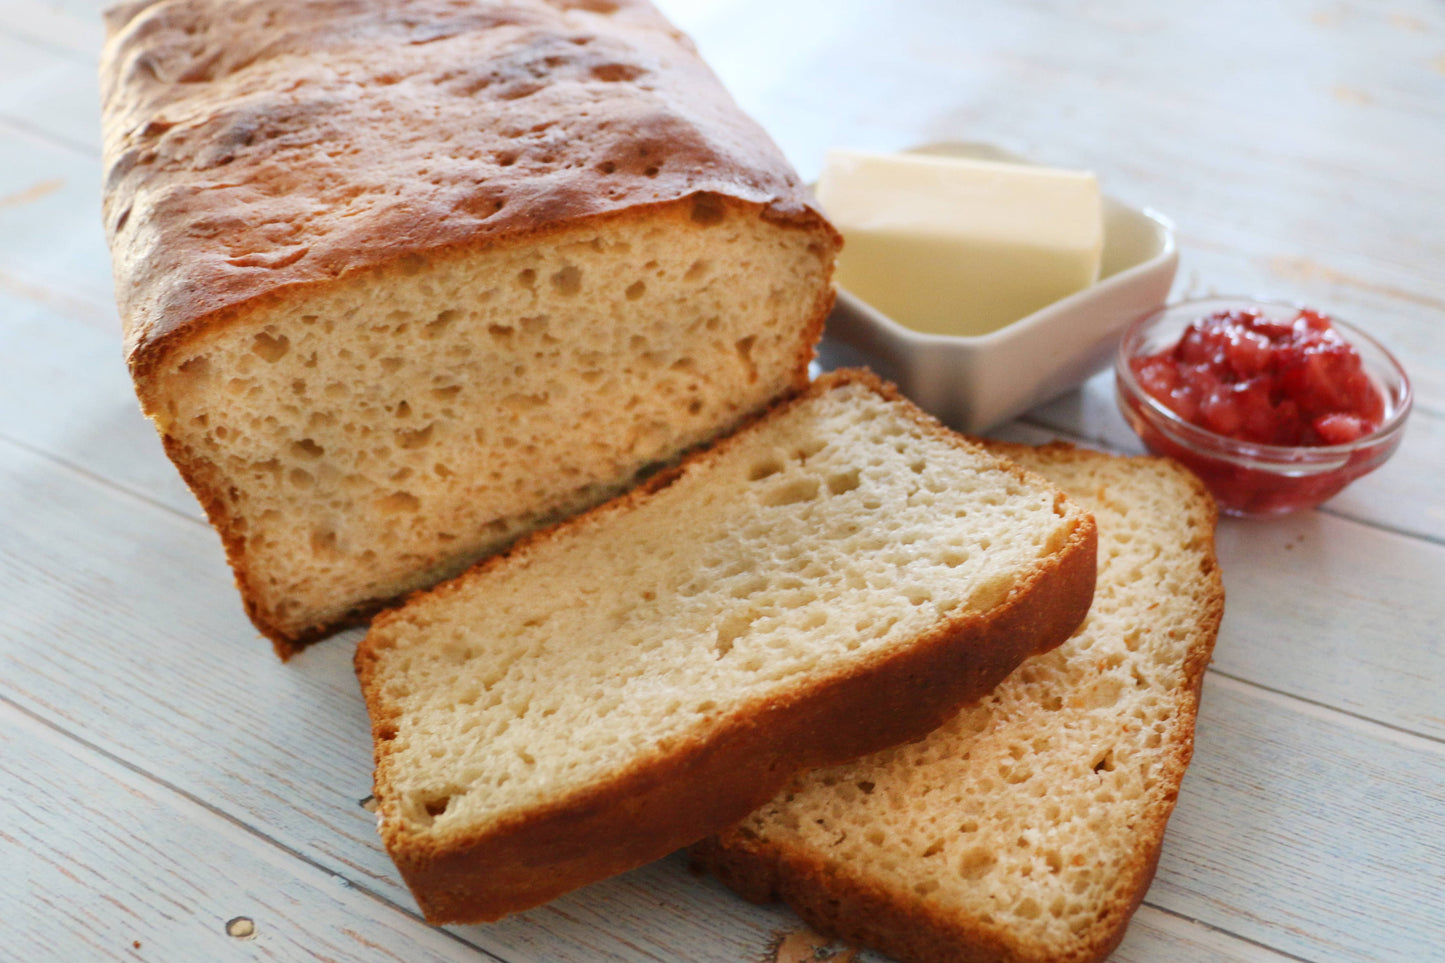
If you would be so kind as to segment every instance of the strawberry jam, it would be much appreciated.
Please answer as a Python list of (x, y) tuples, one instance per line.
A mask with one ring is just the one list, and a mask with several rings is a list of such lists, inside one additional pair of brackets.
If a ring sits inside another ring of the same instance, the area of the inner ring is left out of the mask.
[(1140, 387), (1183, 419), (1209, 431), (1245, 442), (1282, 446), (1318, 446), (1350, 443), (1378, 429), (1384, 414), (1385, 400), (1366, 374), (1357, 351), (1334, 330), (1328, 316), (1302, 308), (1292, 321), (1275, 320), (1254, 309), (1221, 310), (1192, 323), (1171, 349), (1129, 360)]
[(1235, 515), (1268, 516), (1317, 505), (1385, 461), (1398, 446), (1412, 399), (1407, 377), (1387, 351), (1364, 334), (1314, 311), (1273, 304), (1215, 299), (1177, 305), (1140, 320), (1124, 335), (1115, 372), (1120, 409), (1150, 451), (1176, 458), (1200, 476), (1224, 511)]

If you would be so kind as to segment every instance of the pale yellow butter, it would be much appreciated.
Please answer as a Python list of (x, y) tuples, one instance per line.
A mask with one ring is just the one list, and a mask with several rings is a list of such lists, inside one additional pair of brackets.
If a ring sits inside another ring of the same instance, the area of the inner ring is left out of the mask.
[(1093, 284), (1098, 278), (1103, 241), (1102, 208), (1097, 182), (1092, 174), (1031, 166), (913, 154), (876, 154), (852, 151), (832, 151), (817, 187), (820, 204), (846, 239), (837, 272), (838, 284), (900, 323), (922, 332), (971, 336), (989, 333)]

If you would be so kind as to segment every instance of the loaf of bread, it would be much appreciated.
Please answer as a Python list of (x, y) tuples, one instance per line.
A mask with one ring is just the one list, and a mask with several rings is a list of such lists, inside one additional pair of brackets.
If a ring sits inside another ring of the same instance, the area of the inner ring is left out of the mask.
[(755, 902), (781, 897), (818, 930), (889, 953), (905, 963), (1085, 963), (1104, 960), (1118, 944), (1154, 873), (1165, 827), (1191, 754), (1199, 690), (1223, 611), (1223, 593), (1213, 547), (1215, 508), (1199, 481), (1177, 465), (1164, 459), (1115, 457), (1058, 445), (1037, 449), (989, 445), (1052, 481), (1093, 512), (1099, 529), (1099, 573), (1094, 605), (1079, 632), (1056, 650), (1031, 658), (991, 694), (921, 741), (840, 766), (814, 770), (739, 824), (696, 848), (695, 858)]
[(767, 135), (740, 113), (689, 42), (643, 0), (139, 0), (111, 10), (102, 67), (106, 179), (105, 210), (128, 360), (142, 406), (221, 536), (250, 616), (282, 654), (507, 544), (521, 533), (594, 504), (806, 383), (806, 367), (832, 299), (831, 268), (839, 241)]
[(725, 827), (768, 799), (802, 767), (836, 762), (922, 735), (966, 702), (986, 693), (1026, 657), (1064, 641), (1087, 612), (1094, 582), (1095, 536), (1091, 516), (1042, 480), (952, 434), (864, 372), (831, 375), (750, 425), (628, 494), (550, 530), (377, 618), (357, 651), (357, 669), (374, 730), (380, 834), (429, 921), (489, 921), (655, 858)]

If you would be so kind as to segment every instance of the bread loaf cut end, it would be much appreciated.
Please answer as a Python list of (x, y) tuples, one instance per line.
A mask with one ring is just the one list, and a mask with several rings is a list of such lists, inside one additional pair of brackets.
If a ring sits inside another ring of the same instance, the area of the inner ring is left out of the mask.
[(632, 485), (640, 473), (725, 430), (801, 383), (828, 304), (831, 247), (812, 232), (768, 222), (750, 205), (702, 195), (640, 215), (622, 215), (463, 255), (411, 256), (394, 266), (250, 306), (248, 315), (192, 333), (139, 375), (144, 405), (220, 532), (254, 622), (286, 652), (300, 642), (371, 612), (387, 601), (455, 573), (480, 556), (501, 549), (521, 533), (586, 508)]

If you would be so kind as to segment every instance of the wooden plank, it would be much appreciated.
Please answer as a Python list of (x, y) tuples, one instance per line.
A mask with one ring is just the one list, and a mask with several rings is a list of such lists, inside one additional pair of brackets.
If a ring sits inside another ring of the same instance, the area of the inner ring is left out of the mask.
[(1445, 676), (1445, 646), (1441, 645), (1441, 599), (1445, 597), (1445, 547), (1369, 528), (1319, 512), (1264, 523), (1229, 519), (1219, 527), (1219, 552), (1227, 593), (1225, 620), (1213, 665), (1228, 675), (1445, 741), (1445, 700), (1439, 687)]
[[(1320, 510), (1270, 520), (1223, 519), (1216, 539), (1226, 587), (1226, 615), (1212, 665), (1230, 676), (1445, 741), (1445, 706), (1437, 686), (1445, 674), (1445, 650), (1439, 645), (1441, 601), (1445, 593), (1445, 505), (1435, 492), (1445, 469), (1445, 426), (1435, 419), (1421, 419), (1440, 434), (1437, 446), (1418, 438), (1409, 451), (1430, 463), (1420, 469), (1429, 472), (1401, 485), (1393, 477), (1364, 479)], [(1080, 424), (1107, 448), (1138, 454), (1143, 448), (1118, 416), (1112, 400), (1101, 402), (1098, 389), (1058, 401), (1030, 418), (1039, 423), (1002, 433), (1037, 444), (1061, 425)], [(1390, 521), (1390, 510), (1399, 511), (1401, 526), (1432, 527), (1428, 540), (1367, 527), (1355, 515), (1378, 524)], [(1079, 417), (1059, 416), (1056, 407), (1075, 406)]]
[(1441, 934), (1445, 932), (1445, 841), (1440, 834), (1440, 815), (1445, 804), (1445, 745), (1411, 736), (1388, 737), (1377, 728), (1327, 709), (1314, 709), (1212, 673), (1207, 678), (1194, 759), (1169, 830), (1150, 902), (1185, 916), (1210, 921), (1225, 918), (1230, 931), (1305, 959), (1367, 961), (1439, 960)]
[(36, 46), (60, 52), (79, 62), (93, 62), (100, 48), (104, 35), (100, 11), (110, 4), (104, 0), (7, 0), (0, 8), (0, 31)]
[(9, 127), (0, 131), (0, 292), (47, 304), (65, 316), (86, 322), (98, 330), (115, 331), (116, 325), (109, 257), (100, 219), (99, 186), (101, 179), (100, 160), (60, 146), (28, 131)]
[(63, 317), (46, 302), (22, 299), (0, 289), (0, 353), (11, 359), (25, 359), (0, 380), (0, 434), (106, 480), (111, 484), (200, 521), (204, 514), (164, 453), (155, 431), (140, 411), (122, 355), (119, 325), (115, 320), (105, 332)]
[(74, 150), (98, 156), (101, 148), (98, 83), (95, 66), (90, 58), (83, 59), (3, 32), (4, 21), (0, 18), (0, 118), (28, 130), (52, 137)]
[[(315, 960), (470, 961), (478, 959), (476, 950), (354, 889), (331, 874), (296, 859), (218, 815), (76, 743), (0, 701), (0, 756), (5, 762), (0, 799), (6, 818), (0, 830), (0, 915), (5, 921), (5, 958), (15, 960)], [(251, 921), (255, 931), (248, 939), (228, 936), (227, 923), (240, 916)]]
[[(356, 804), (369, 790), (369, 728), (348, 662), (355, 633), (311, 649), (287, 666), (279, 664), (246, 624), (215, 555), (214, 537), (203, 527), (4, 443), (0, 446), (0, 614), (0, 695), (34, 712), (332, 872), (398, 906), (411, 906), (375, 836), (370, 816)], [(496, 926), (458, 930), (467, 940), (508, 959), (730, 960), (759, 955), (775, 931), (792, 928), (791, 917), (776, 908), (753, 908), (693, 879), (676, 858), (601, 884)], [(1238, 905), (1188, 913), (1221, 930), (1233, 927)], [(1145, 932), (1136, 959), (1173, 959), (1172, 938), (1150, 943)], [(1311, 863), (1304, 859), (1289, 868), (1306, 885), (1314, 885)], [(1327, 740), (1301, 750), (1328, 758), (1334, 750)], [(1355, 882), (1362, 887), (1386, 885), (1367, 874)]]
[(1283, 963), (1294, 959), (1204, 925), (1158, 909), (1146, 904), (1140, 908), (1131, 922), (1123, 943), (1109, 959), (1109, 963), (1147, 963), (1151, 961), (1168, 961), (1172, 963)]

